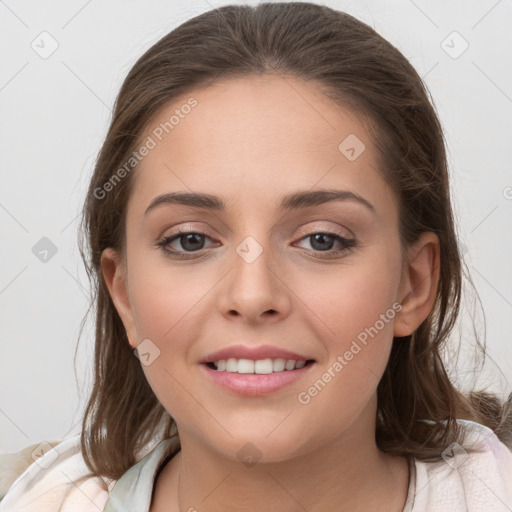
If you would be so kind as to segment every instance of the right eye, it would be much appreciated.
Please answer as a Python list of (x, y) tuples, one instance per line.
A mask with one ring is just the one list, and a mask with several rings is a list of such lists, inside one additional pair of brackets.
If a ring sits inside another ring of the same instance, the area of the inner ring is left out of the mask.
[[(205, 234), (200, 232), (179, 228), (178, 232), (165, 237), (157, 243), (157, 246), (161, 248), (165, 253), (173, 257), (182, 258), (186, 258), (188, 254), (192, 254), (202, 250), (204, 247), (205, 239), (211, 239)], [(182, 250), (178, 247), (179, 245)]]

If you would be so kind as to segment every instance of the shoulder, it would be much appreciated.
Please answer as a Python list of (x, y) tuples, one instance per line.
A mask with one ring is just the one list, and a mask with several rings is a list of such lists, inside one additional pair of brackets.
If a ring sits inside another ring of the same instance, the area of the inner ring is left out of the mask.
[[(109, 490), (115, 482), (109, 480), (91, 476), (90, 472), (83, 459), (80, 448), (80, 434), (57, 443), (54, 447), (49, 446), (46, 452), (30, 464), (26, 463), (23, 471), (11, 484), (5, 496), (0, 502), (0, 512), (94, 512), (103, 509), (108, 497)], [(4, 461), (0, 470), (0, 475), (8, 470)], [(18, 453), (18, 469), (23, 462), (19, 460), (20, 455)], [(7, 461), (5, 455), (1, 460)]]
[(457, 420), (465, 428), (466, 434), (463, 444), (453, 443), (443, 452), (441, 461), (432, 463), (415, 460), (416, 480), (413, 512), (439, 512), (447, 510), (456, 511), (483, 511), (491, 510), (498, 512), (512, 510), (512, 451), (486, 426), (467, 420)]

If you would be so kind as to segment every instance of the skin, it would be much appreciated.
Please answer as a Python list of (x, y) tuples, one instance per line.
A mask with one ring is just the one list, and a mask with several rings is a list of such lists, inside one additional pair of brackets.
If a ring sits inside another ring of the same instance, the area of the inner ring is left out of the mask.
[[(390, 354), (393, 337), (412, 334), (433, 308), (439, 273), (439, 241), (434, 233), (424, 233), (408, 251), (408, 264), (402, 268), (396, 197), (377, 170), (377, 153), (364, 124), (357, 116), (326, 98), (315, 86), (292, 77), (267, 75), (226, 81), (190, 93), (163, 108), (150, 124), (146, 136), (192, 96), (199, 104), (140, 162), (127, 209), (126, 255), (107, 248), (102, 255), (103, 272), (110, 294), (122, 319), (132, 348), (149, 338), (161, 354), (143, 370), (156, 396), (177, 423), (182, 448), (158, 477), (151, 512), (187, 510), (225, 511), (401, 511), (405, 504), (409, 475), (406, 459), (382, 453), (375, 444), (376, 390)], [(317, 361), (309, 377), (266, 397), (242, 397), (223, 390), (206, 379), (197, 362), (208, 353), (241, 342), (251, 345), (272, 344), (310, 356)], [(374, 325), (397, 302), (403, 307), (333, 379), (307, 404), (298, 403), (297, 394), (306, 390), (343, 354), (362, 331)], [(275, 204), (286, 193), (324, 189), (351, 190), (373, 204), (375, 213), (355, 201), (337, 201), (289, 212), (277, 211)], [(145, 216), (145, 210), (156, 195), (176, 191), (211, 193), (224, 199), (229, 209), (219, 213), (181, 205), (160, 205)], [(174, 240), (171, 247), (192, 257), (184, 260), (173, 259), (155, 244), (180, 227), (207, 235), (191, 247), (184, 238)], [(328, 231), (358, 241), (356, 246), (330, 258), (320, 257), (343, 246), (334, 239), (315, 244), (310, 235)], [(351, 133), (365, 143), (365, 150), (352, 162), (337, 147)], [(248, 235), (254, 238), (264, 251), (250, 264), (235, 251)], [(260, 460), (249, 468), (240, 461), (236, 453), (249, 441), (261, 452)]]

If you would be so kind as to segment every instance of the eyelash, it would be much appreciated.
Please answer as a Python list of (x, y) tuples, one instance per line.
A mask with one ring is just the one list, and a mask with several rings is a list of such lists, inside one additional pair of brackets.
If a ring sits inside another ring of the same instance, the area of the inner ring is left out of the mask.
[[(344, 246), (341, 249), (324, 251), (306, 250), (306, 253), (317, 257), (326, 259), (335, 257), (350, 251), (353, 248), (357, 246), (357, 242), (355, 240), (346, 238), (335, 232), (327, 231), (315, 231), (309, 233), (301, 238), (301, 241), (318, 234), (326, 235), (333, 238)], [(178, 232), (164, 238), (156, 244), (164, 253), (173, 258), (180, 259), (190, 259), (194, 258), (193, 254), (201, 251), (202, 250), (183, 253), (175, 250), (171, 250), (167, 247), (175, 240), (181, 238), (185, 235), (193, 234), (203, 236), (210, 239), (206, 234), (197, 231), (178, 229)]]

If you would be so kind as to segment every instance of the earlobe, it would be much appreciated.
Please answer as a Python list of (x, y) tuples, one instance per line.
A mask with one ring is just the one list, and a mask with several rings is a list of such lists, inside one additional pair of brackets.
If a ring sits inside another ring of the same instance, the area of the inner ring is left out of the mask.
[(436, 234), (431, 232), (424, 232), (408, 250), (408, 263), (403, 272), (398, 298), (402, 305), (402, 310), (395, 316), (394, 331), (394, 336), (399, 337), (407, 336), (413, 333), (418, 327), (429, 315), (435, 303), (440, 271), (440, 249), (439, 240)]
[(130, 345), (135, 348), (136, 344), (133, 342), (136, 338), (135, 333), (135, 327), (132, 309), (130, 304), (126, 274), (126, 269), (125, 265), (117, 251), (111, 248), (107, 248), (102, 252), (101, 259), (101, 266), (104, 279), (115, 307), (120, 317), (127, 332)]

